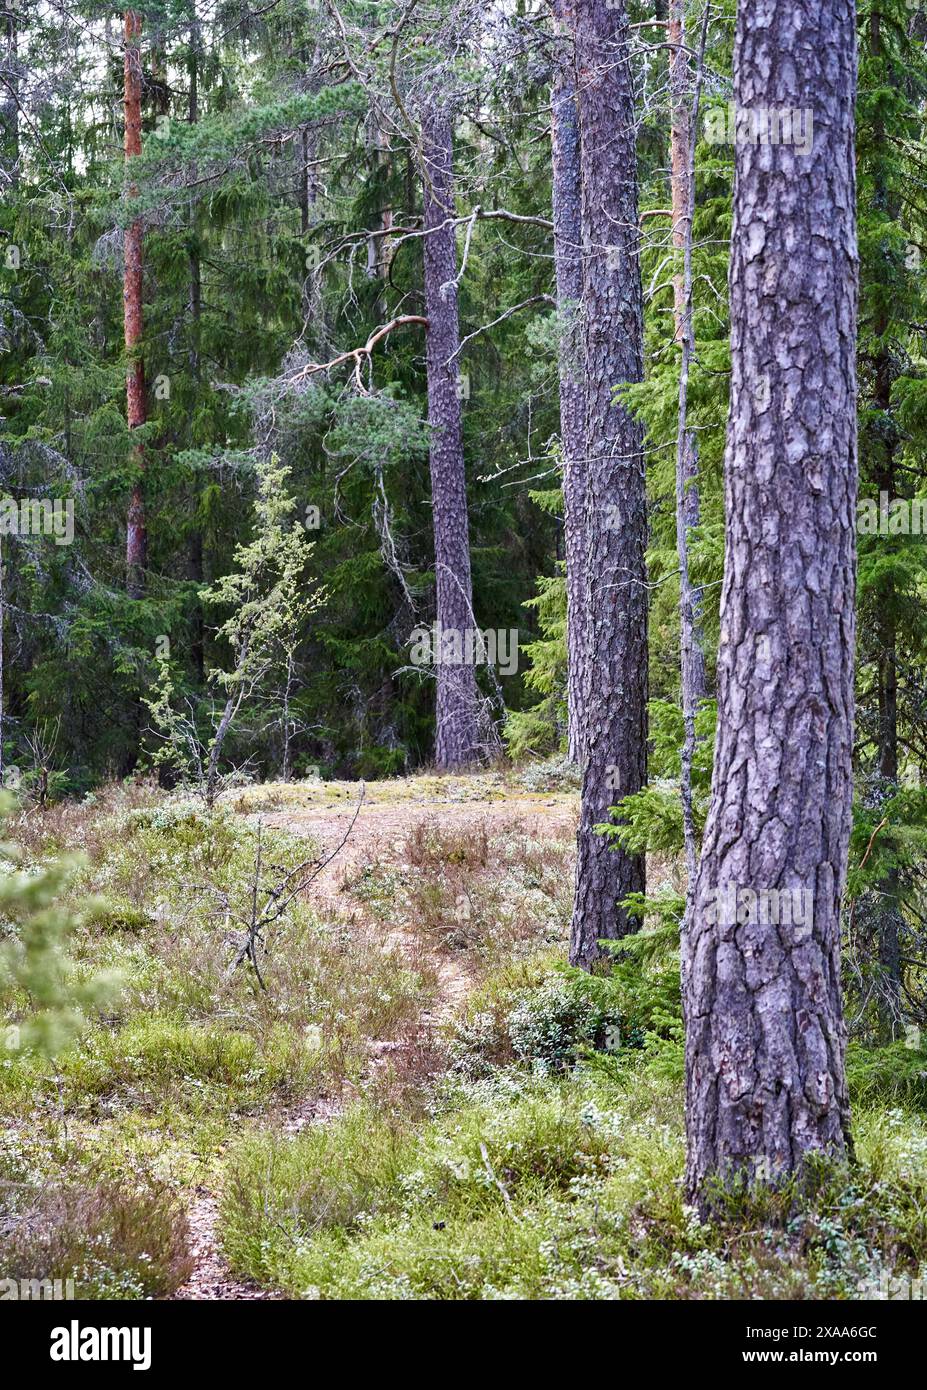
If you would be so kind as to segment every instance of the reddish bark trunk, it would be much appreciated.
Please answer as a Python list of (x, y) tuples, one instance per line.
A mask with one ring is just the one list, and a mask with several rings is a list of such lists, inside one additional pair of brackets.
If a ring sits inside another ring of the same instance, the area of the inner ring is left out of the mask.
[[(143, 245), (141, 220), (135, 220), (124, 233), (124, 339), (128, 359), (127, 378), (127, 421), (130, 431), (145, 424), (146, 414), (144, 365), (140, 352), (143, 324), (142, 300), (143, 284)], [(124, 153), (127, 171), (131, 160), (141, 154), (141, 60), (140, 39), (142, 22), (139, 14), (129, 9), (125, 14), (124, 101)], [(126, 560), (128, 590), (136, 598), (144, 591), (144, 575), (147, 563), (147, 535), (142, 480), (140, 476), (133, 487), (128, 511)], [(141, 445), (133, 447), (132, 458), (140, 472), (144, 468), (144, 452)], [(136, 193), (136, 186), (129, 181), (129, 195)]]

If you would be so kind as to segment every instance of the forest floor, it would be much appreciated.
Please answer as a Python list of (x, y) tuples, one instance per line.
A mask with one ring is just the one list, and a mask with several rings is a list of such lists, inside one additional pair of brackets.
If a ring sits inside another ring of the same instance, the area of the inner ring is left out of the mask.
[[(561, 841), (575, 833), (578, 803), (575, 791), (530, 792), (510, 785), (493, 773), (463, 777), (427, 776), (366, 784), (334, 782), (311, 784), (295, 793), (291, 786), (271, 784), (236, 798), (240, 811), (260, 816), (266, 825), (312, 840), (325, 866), (310, 888), (315, 905), (376, 933), (381, 925), (376, 911), (352, 889), (376, 871), (401, 872), (408, 866), (410, 846), (420, 845), (434, 827), (462, 841), (523, 832), (536, 839), (548, 836)], [(193, 1199), (189, 1211), (195, 1269), (173, 1296), (178, 1299), (272, 1299), (276, 1294), (234, 1278), (218, 1246), (218, 1209), (216, 1196), (202, 1189)], [(427, 1030), (446, 1022), (463, 1003), (474, 982), (473, 964), (466, 952), (449, 952), (434, 938), (427, 943), (437, 981), (437, 997), (419, 1016), (420, 1027)], [(381, 935), (385, 945), (409, 949), (415, 956), (418, 945), (414, 932), (385, 926)], [(314, 1096), (304, 1112), (298, 1104), (287, 1116), (284, 1128), (293, 1133), (320, 1115)], [(378, 1044), (371, 1043), (372, 1062), (376, 1065)], [(282, 801), (285, 809), (268, 810)], [(330, 1106), (326, 1118), (338, 1112)]]
[[(139, 1272), (136, 1254), (87, 1282), (96, 1296), (131, 1296), (136, 1287), (177, 1298), (273, 1298), (277, 1292), (231, 1273), (219, 1236), (226, 1153), (243, 1132), (295, 1134), (331, 1119), (369, 1090), (415, 1089), (435, 1071), (442, 1033), (480, 979), (503, 960), (565, 942), (577, 792), (491, 772), (466, 777), (421, 776), (367, 784), (313, 781), (255, 786), (231, 792), (212, 818), (190, 799), (142, 785), (110, 788), (97, 799), (21, 814), (10, 828), (27, 865), (77, 851), (86, 861), (71, 894), (78, 905), (88, 890), (103, 897), (76, 935), (78, 971), (116, 969), (126, 990), (57, 1067), (11, 1057), (0, 1063), (0, 1182), (26, 1190), (37, 1179), (43, 1196), (5, 1230), (40, 1229), (47, 1218), (69, 1225), (59, 1206), (74, 1202), (74, 1226), (86, 1221), (85, 1194), (140, 1174), (162, 1206), (170, 1198), (177, 1219), (173, 1232), (159, 1231), (165, 1269)], [(247, 963), (229, 977), (228, 962), (239, 940), (233, 928), (254, 888), (254, 843), (259, 823), (268, 854), (287, 867), (312, 855), (325, 865), (296, 903), (263, 966), (268, 990), (260, 990)], [(61, 1247), (74, 1240), (91, 1275), (95, 1266), (75, 1229)], [(65, 1190), (48, 1179), (58, 1170), (75, 1179)], [(29, 1259), (26, 1252), (9, 1249), (6, 1264)]]
[[(312, 885), (313, 898), (377, 931), (378, 916), (352, 889), (374, 871), (399, 873), (409, 865), (410, 848), (421, 844), (432, 828), (463, 843), (521, 834), (537, 841), (547, 837), (562, 843), (575, 833), (579, 800), (575, 792), (529, 792), (500, 785), (497, 777), (416, 778), (370, 785), (360, 797), (355, 784), (329, 784), (326, 793), (309, 793), (305, 808), (286, 809), (267, 816), (267, 824), (314, 839), (323, 857), (334, 856)], [(427, 1020), (443, 1019), (462, 1003), (473, 982), (471, 963), (466, 952), (442, 951), (440, 941), (428, 942), (438, 978), (439, 996)], [(385, 942), (414, 943), (414, 937), (397, 929), (386, 931)]]
[[(672, 929), (680, 885), (674, 860), (650, 862), (648, 891), (658, 899), (639, 934), (609, 968), (593, 976), (565, 968), (578, 798), (562, 766), (457, 777), (420, 776), (368, 784), (300, 782), (233, 789), (211, 815), (194, 799), (140, 782), (111, 786), (85, 801), (14, 813), (5, 830), (30, 873), (66, 855), (81, 855), (62, 900), (72, 924), (68, 949), (76, 979), (119, 978), (91, 1012), (82, 1036), (49, 1060), (15, 1049), (0, 1056), (0, 1277), (74, 1277), (79, 1298), (280, 1299), (852, 1298), (888, 1277), (915, 1280), (927, 1267), (927, 1059), (903, 1046), (850, 1052), (858, 1167), (816, 1175), (814, 1189), (773, 1198), (749, 1191), (730, 1195), (730, 1209), (706, 1224), (684, 1203), (683, 1059), (678, 960)], [(253, 903), (272, 903), (279, 879), (304, 864), (322, 866), (265, 937), (256, 968), (239, 958)], [(29, 1018), (29, 996), (0, 980), (0, 1012), (12, 1021)]]

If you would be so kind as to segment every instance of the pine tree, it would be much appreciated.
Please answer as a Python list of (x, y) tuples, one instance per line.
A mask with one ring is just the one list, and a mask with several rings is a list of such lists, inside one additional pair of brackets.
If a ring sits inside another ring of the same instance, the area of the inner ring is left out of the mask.
[(642, 292), (640, 279), (635, 130), (627, 16), (624, 7), (593, 0), (576, 13), (576, 50), (583, 188), (582, 222), (584, 258), (584, 367), (586, 387), (586, 603), (589, 616), (581, 631), (583, 781), (570, 952), (571, 963), (589, 968), (600, 954), (599, 940), (619, 938), (634, 927), (621, 901), (645, 888), (645, 860), (621, 847), (613, 850), (595, 828), (609, 819), (609, 807), (640, 790), (646, 776), (647, 634), (647, 589), (645, 559), (647, 516), (641, 427), (615, 395), (616, 386), (640, 381), (643, 370)]
[[(727, 528), (718, 684), (718, 726), (712, 794), (684, 959), (688, 1189), (703, 1208), (710, 1202), (713, 1182), (784, 1182), (818, 1152), (841, 1159), (850, 1145), (840, 981), (840, 915), (851, 819), (856, 495), (856, 249), (853, 120), (856, 71), (854, 17), (842, 0), (825, 0), (811, 12), (777, 0), (765, 14), (740, 6), (734, 54), (735, 104), (741, 110), (813, 112), (813, 143), (806, 154), (795, 144), (737, 143), (731, 272), (732, 382), (726, 463)], [(805, 894), (802, 920), (782, 929), (778, 912), (798, 894)], [(741, 895), (781, 895), (774, 917)]]

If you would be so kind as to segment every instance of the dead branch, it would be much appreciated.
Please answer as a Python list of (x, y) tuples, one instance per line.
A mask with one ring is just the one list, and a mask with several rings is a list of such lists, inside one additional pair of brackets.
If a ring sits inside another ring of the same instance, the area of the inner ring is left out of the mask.
[(345, 362), (353, 360), (355, 381), (358, 391), (365, 396), (370, 394), (363, 385), (360, 374), (363, 361), (369, 360), (376, 345), (397, 328), (411, 324), (420, 324), (427, 330), (429, 323), (428, 318), (418, 315), (404, 315), (395, 318), (375, 330), (362, 347), (347, 350), (325, 363), (309, 363), (292, 376), (287, 378), (287, 384), (293, 386), (309, 376), (322, 372), (328, 371)]

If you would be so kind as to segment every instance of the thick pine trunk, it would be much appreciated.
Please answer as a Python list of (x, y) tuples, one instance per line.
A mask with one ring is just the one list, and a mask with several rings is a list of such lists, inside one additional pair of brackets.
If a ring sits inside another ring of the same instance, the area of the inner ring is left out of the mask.
[(580, 670), (584, 766), (570, 960), (588, 969), (599, 954), (598, 939), (617, 939), (632, 929), (632, 921), (617, 904), (629, 893), (645, 890), (644, 857), (613, 849), (592, 828), (608, 819), (609, 806), (642, 787), (646, 776), (647, 629), (646, 548), (647, 517), (641, 428), (613, 398), (615, 386), (642, 379), (643, 348), (634, 115), (626, 9), (610, 0), (588, 0), (576, 9), (575, 32), (583, 179), (585, 439), (586, 457), (586, 620), (576, 637)]
[[(736, 107), (813, 111), (813, 151), (807, 155), (789, 145), (737, 146), (731, 264), (732, 388), (726, 456), (726, 540), (718, 679), (719, 717), (712, 796), (684, 961), (686, 991), (688, 1190), (704, 1210), (715, 1178), (778, 1181), (800, 1170), (810, 1151), (842, 1157), (849, 1145), (841, 998), (839, 918), (851, 817), (855, 607), (856, 399), (855, 354), (857, 283), (853, 109), (856, 80), (854, 8), (847, 0), (819, 0), (813, 7), (771, 0), (738, 8), (734, 63)], [(716, 890), (745, 890), (811, 894), (798, 910), (799, 924), (768, 925), (749, 919), (774, 915), (772, 906), (736, 925), (726, 902), (715, 911)]]
[(582, 764), (579, 654), (583, 645), (576, 634), (587, 619), (585, 532), (585, 401), (583, 382), (581, 307), (583, 286), (580, 139), (576, 92), (575, 53), (572, 27), (573, 23), (570, 0), (555, 0), (555, 12), (558, 34), (551, 98), (552, 114), (552, 198), (557, 298), (561, 327), (559, 371), (560, 426), (563, 476), (567, 619), (567, 657), (568, 750), (571, 761)]
[[(129, 360), (127, 372), (127, 422), (130, 430), (145, 424), (146, 416), (144, 365), (139, 350), (142, 334), (142, 298), (143, 286), (142, 223), (136, 219), (126, 230), (124, 236), (124, 341)], [(140, 40), (142, 24), (140, 15), (130, 10), (125, 12), (124, 99), (124, 152), (127, 169), (131, 160), (141, 154), (141, 63)], [(130, 596), (139, 597), (144, 591), (147, 556), (147, 531), (141, 477), (133, 486), (127, 520), (127, 585)], [(133, 459), (140, 471), (145, 464), (142, 447), (133, 448)], [(128, 178), (130, 195), (137, 190)]]
[[(449, 112), (435, 105), (426, 112), (423, 122), (424, 196), (424, 282), (428, 327), (427, 340), (428, 417), (431, 435), (430, 452), (438, 634), (463, 634), (474, 628), (465, 470), (463, 450), (458, 356), (459, 334), (453, 171), (453, 132)], [(473, 665), (441, 659), (452, 651), (449, 645), (436, 653), (436, 765), (443, 770), (473, 766), (481, 757), (479, 730), (480, 698)]]

